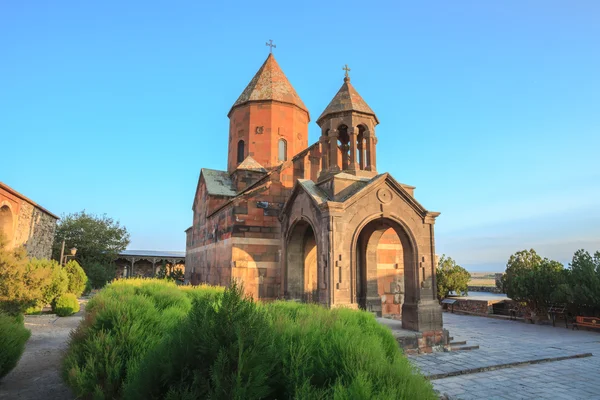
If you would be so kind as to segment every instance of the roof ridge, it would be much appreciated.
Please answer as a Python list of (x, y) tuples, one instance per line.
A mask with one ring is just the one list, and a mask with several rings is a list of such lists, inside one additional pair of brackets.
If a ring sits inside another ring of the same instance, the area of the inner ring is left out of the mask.
[(327, 115), (347, 111), (354, 111), (372, 115), (378, 123), (378, 118), (374, 112), (350, 82), (350, 78), (345, 78), (343, 84), (322, 113), (317, 120), (317, 124)]

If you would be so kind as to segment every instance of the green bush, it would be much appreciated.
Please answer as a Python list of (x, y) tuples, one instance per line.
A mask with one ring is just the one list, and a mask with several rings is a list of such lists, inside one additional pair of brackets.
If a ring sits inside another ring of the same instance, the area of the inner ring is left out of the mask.
[(78, 297), (82, 295), (86, 289), (88, 283), (88, 279), (84, 271), (79, 264), (75, 261), (71, 259), (64, 267), (68, 277), (68, 285), (67, 292), (75, 294)]
[(51, 281), (50, 272), (46, 270), (35, 271), (31, 271), (28, 265), (25, 249), (21, 247), (11, 250), (7, 250), (6, 240), (0, 231), (0, 311), (15, 316), (21, 314), (27, 309), (31, 307), (38, 307), (41, 302), (43, 297), (42, 290)]
[(66, 381), (78, 396), (86, 397), (93, 396), (98, 399), (120, 397), (123, 384), (132, 375), (136, 373), (140, 360), (148, 350), (154, 348), (189, 312), (193, 298), (200, 296), (192, 290), (181, 291), (174, 283), (162, 280), (142, 279), (116, 280), (108, 285), (91, 299), (87, 305), (85, 319), (72, 336), (63, 367), (63, 375)]
[(25, 348), (25, 345), (30, 336), (30, 331), (25, 329), (22, 316), (16, 317), (9, 316), (4, 314), (0, 314), (0, 379), (3, 377), (15, 367)]
[(421, 375), (417, 374), (402, 353), (389, 330), (379, 324), (371, 314), (346, 309), (328, 310), (318, 306), (281, 302), (258, 304), (242, 296), (242, 290), (234, 285), (228, 290), (205, 286), (200, 288), (180, 287), (163, 280), (130, 279), (111, 283), (89, 301), (84, 321), (72, 336), (63, 367), (63, 375), (77, 396), (86, 398), (169, 399), (219, 398), (228, 399), (327, 399), (331, 398), (342, 399), (436, 399), (431, 386)]
[(115, 274), (116, 268), (114, 264), (107, 264), (95, 261), (91, 261), (82, 265), (86, 274), (93, 289), (99, 289), (104, 287), (107, 283), (111, 281), (115, 278)]
[(67, 291), (69, 283), (69, 278), (66, 271), (55, 260), (39, 259), (33, 258), (29, 260), (28, 267), (30, 274), (49, 274), (49, 280), (46, 284), (42, 284), (42, 294), (41, 305), (44, 306), (51, 303)]
[(410, 363), (402, 354), (390, 331), (379, 324), (371, 314), (346, 309), (328, 310), (319, 306), (281, 302), (257, 306), (251, 299), (242, 299), (242, 290), (234, 286), (216, 297), (196, 300), (186, 320), (174, 330), (173, 334), (149, 352), (140, 364), (137, 374), (130, 379), (125, 386), (124, 397), (130, 399), (185, 399), (208, 398), (241, 399), (330, 399), (436, 399), (435, 394), (429, 382), (414, 371)]
[(69, 316), (75, 313), (79, 312), (80, 308), (77, 296), (71, 293), (65, 293), (53, 301), (52, 306), (53, 310), (58, 316), (62, 317)]

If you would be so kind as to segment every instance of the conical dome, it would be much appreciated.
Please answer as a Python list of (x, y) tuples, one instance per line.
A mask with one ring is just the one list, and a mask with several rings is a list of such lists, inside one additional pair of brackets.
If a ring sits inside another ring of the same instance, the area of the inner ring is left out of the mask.
[(245, 89), (233, 105), (232, 110), (236, 107), (252, 101), (263, 101), (268, 100), (277, 101), (294, 105), (307, 112), (308, 110), (283, 72), (272, 54), (269, 55), (263, 64)]
[(317, 120), (317, 124), (320, 124), (323, 119), (328, 115), (349, 111), (353, 111), (373, 116), (377, 124), (379, 123), (377, 116), (355, 89), (350, 82), (350, 78), (346, 77), (342, 86), (326, 108)]

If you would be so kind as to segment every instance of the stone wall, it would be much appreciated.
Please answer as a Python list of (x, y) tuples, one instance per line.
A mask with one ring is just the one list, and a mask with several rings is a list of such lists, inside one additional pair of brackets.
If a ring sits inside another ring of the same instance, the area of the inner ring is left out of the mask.
[(17, 247), (22, 245), (26, 247), (28, 256), (39, 258), (51, 258), (52, 246), (58, 217), (38, 205), (29, 199), (5, 185), (0, 183), (0, 207), (4, 211), (3, 218), (10, 220), (10, 224), (4, 224), (2, 228), (3, 233), (8, 236), (9, 244), (10, 247)]
[(502, 292), (499, 288), (491, 286), (473, 286), (469, 285), (467, 289), (469, 293), (470, 292), (487, 292), (492, 293), (501, 294)]

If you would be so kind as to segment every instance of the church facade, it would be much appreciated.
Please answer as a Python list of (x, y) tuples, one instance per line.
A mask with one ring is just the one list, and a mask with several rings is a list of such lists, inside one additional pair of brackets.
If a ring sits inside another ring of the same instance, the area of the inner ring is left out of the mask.
[(241, 280), (247, 293), (258, 299), (268, 300), (281, 298), (319, 303), (327, 307), (344, 307), (359, 308), (401, 319), (403, 328), (422, 332), (442, 330), (441, 310), (436, 298), (434, 224), (439, 213), (428, 211), (414, 197), (415, 187), (398, 182), (390, 174), (377, 172), (377, 116), (354, 88), (347, 74), (340, 89), (316, 121), (321, 130), (319, 142), (308, 145), (309, 112), (271, 53), (230, 110), (228, 116), (230, 120), (227, 171), (201, 169), (193, 206), (193, 225), (186, 230), (186, 280), (192, 284), (205, 283), (227, 285), (233, 280)]

